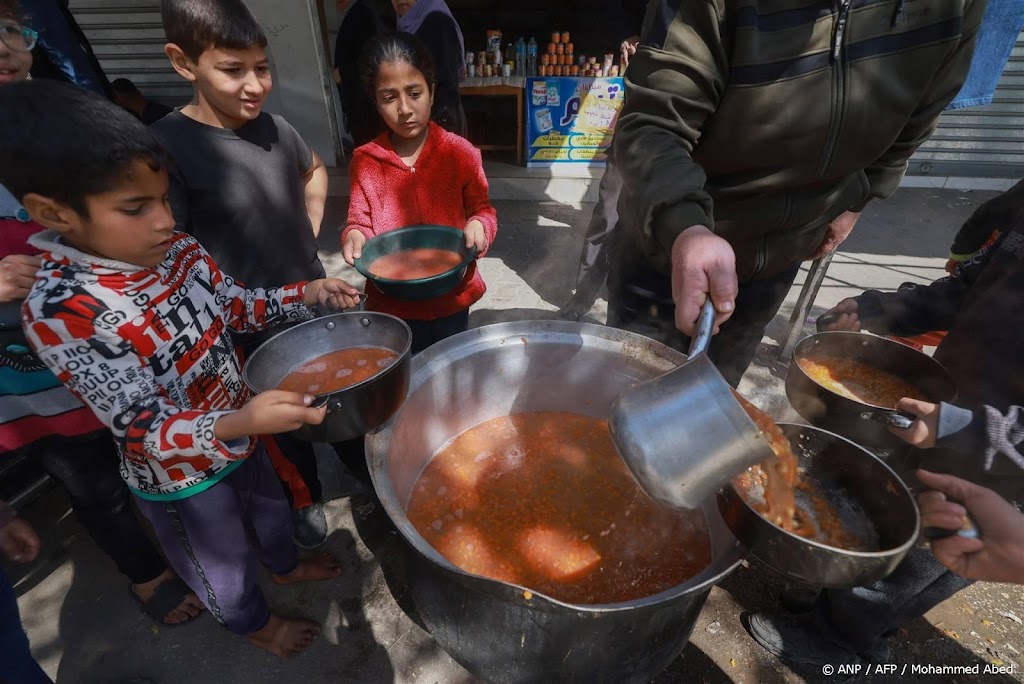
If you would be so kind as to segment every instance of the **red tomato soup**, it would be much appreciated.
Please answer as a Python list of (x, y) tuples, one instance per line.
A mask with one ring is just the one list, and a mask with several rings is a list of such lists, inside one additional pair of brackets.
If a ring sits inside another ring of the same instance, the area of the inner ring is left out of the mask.
[(676, 510), (653, 501), (637, 485), (614, 448), (606, 421), (570, 413), (534, 412), (496, 418), (467, 430), (439, 451), (415, 483), (409, 506), (409, 519), (426, 540), (452, 563), (470, 573), (518, 584), (566, 602), (580, 604), (613, 603), (647, 597), (684, 583), (711, 563), (711, 542), (703, 512)]
[(320, 356), (294, 369), (280, 383), (276, 389), (313, 394), (322, 394), (335, 392), (368, 379), (389, 366), (396, 360), (397, 354), (388, 349), (377, 347), (355, 347), (335, 351)]
[(383, 256), (375, 260), (369, 265), (368, 270), (377, 277), (395, 280), (411, 280), (436, 276), (451, 270), (459, 265), (464, 258), (457, 253), (446, 250), (431, 248), (417, 248), (397, 252)]

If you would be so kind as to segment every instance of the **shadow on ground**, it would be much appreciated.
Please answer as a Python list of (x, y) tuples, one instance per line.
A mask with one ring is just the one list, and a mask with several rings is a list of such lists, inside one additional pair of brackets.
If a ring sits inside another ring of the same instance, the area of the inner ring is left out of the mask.
[[(415, 678), (396, 674), (392, 661), (430, 672), (449, 671), (457, 675), (461, 670), (413, 623), (394, 610), (391, 594), (383, 581), (376, 557), (353, 533), (352, 517), (360, 518), (345, 499), (327, 505), (332, 532), (323, 548), (343, 560), (343, 575), (336, 580), (283, 587), (272, 585), (265, 573), (260, 582), (274, 611), (314, 619), (324, 626), (320, 637), (305, 654), (287, 662), (265, 653), (226, 631), (207, 613), (185, 626), (170, 628), (155, 625), (130, 597), (128, 583), (67, 514), (68, 505), (63, 493), (55, 489), (23, 511), (44, 535), (44, 551), (40, 561), (21, 569), (9, 568), (19, 596), (31, 592), (31, 609), (24, 610), (23, 623), (33, 637), (33, 651), (45, 667), (48, 661), (60, 661), (54, 676), (57, 684), (107, 684), (134, 677), (146, 677), (156, 684), (172, 684), (185, 681), (201, 684), (224, 684), (238, 682), (353, 682), (382, 683)], [(403, 647), (414, 651), (397, 655)]]

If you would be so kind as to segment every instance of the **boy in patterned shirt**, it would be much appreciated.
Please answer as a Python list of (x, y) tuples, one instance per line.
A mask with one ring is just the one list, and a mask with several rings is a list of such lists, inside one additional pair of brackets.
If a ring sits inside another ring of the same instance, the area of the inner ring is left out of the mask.
[(261, 561), (279, 584), (339, 576), (339, 561), (325, 553), (300, 561), (292, 538), (289, 506), (267, 456), (253, 435), (286, 431), (324, 420), (324, 410), (310, 407), (312, 396), (272, 390), (250, 399), (230, 336), (231, 332), (252, 332), (310, 316), (307, 306), (351, 307), (358, 302), (358, 291), (338, 279), (322, 279), (267, 289), (245, 289), (221, 271), (194, 238), (177, 232), (168, 204), (167, 157), (157, 141), (141, 122), (106, 100), (78, 88), (54, 82), (37, 81), (0, 88), (0, 180), (47, 230), (31, 239), (44, 252), (42, 268), (22, 310), (26, 335), (41, 360), (112, 430), (121, 459), (121, 472), (143, 514), (149, 519), (172, 567), (228, 629), (283, 658), (302, 652), (319, 633), (317, 623), (272, 614), (255, 579)]

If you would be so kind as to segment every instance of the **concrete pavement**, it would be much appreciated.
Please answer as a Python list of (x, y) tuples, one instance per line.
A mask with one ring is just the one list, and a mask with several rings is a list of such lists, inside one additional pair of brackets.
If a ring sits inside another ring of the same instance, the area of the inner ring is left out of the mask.
[[(323, 621), (323, 634), (308, 652), (289, 662), (280, 661), (228, 634), (207, 615), (187, 626), (171, 629), (155, 626), (131, 600), (126, 582), (95, 548), (71, 516), (64, 495), (55, 490), (23, 512), (47, 538), (43, 558), (27, 568), (5, 567), (16, 582), (25, 626), (41, 664), (58, 683), (92, 684), (141, 675), (159, 683), (220, 684), (278, 682), (290, 684), (415, 682), (457, 684), (475, 680), (439, 648), (404, 609), (412, 609), (402, 588), (399, 543), (382, 512), (364, 497), (334, 500), (326, 507), (332, 532), (326, 548), (342, 558), (346, 571), (340, 580), (285, 589), (263, 582), (273, 607)], [(901, 188), (892, 199), (871, 205), (833, 263), (814, 310), (818, 314), (839, 300), (869, 287), (892, 288), (907, 280), (926, 281), (941, 276), (945, 252), (960, 222), (993, 193)], [(581, 238), (593, 206), (552, 203), (496, 202), (500, 223), (499, 237), (481, 267), (489, 292), (471, 313), (471, 324), (551, 317), (571, 293)], [(1024, 682), (1019, 670), (1024, 664), (1024, 588), (978, 583), (900, 631), (894, 641), (892, 663), (1017, 666), (1016, 675), (901, 678), (905, 681)], [(833, 682), (819, 671), (790, 667), (768, 655), (748, 637), (739, 620), (742, 612), (774, 609), (781, 582), (753, 558), (712, 593), (685, 651), (657, 680), (658, 684), (704, 682)], [(756, 365), (746, 377), (740, 390), (781, 419), (787, 416), (781, 381), (785, 370), (773, 347), (783, 334), (797, 287), (769, 330)], [(337, 232), (325, 229), (321, 242), (327, 271), (358, 282), (358, 277), (340, 261)], [(326, 225), (339, 224), (345, 212), (341, 201), (332, 197)], [(327, 490), (337, 489), (329, 458), (323, 460)], [(587, 318), (601, 323), (606, 305), (600, 299)], [(878, 682), (890, 679), (882, 675), (852, 680)]]

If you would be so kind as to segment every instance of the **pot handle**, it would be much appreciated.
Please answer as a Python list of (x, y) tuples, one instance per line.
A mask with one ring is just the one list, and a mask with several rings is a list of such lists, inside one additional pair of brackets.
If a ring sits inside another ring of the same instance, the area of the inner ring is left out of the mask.
[(917, 418), (909, 414), (896, 411), (866, 411), (861, 414), (862, 419), (883, 422), (892, 427), (900, 429), (906, 429), (910, 428)]
[(348, 309), (340, 310), (326, 309), (316, 305), (310, 308), (314, 318), (320, 318), (343, 312), (348, 312), (365, 311), (366, 295), (365, 293), (359, 293), (359, 303), (354, 307)]
[(922, 533), (923, 538), (927, 541), (934, 541), (950, 537), (955, 535), (966, 538), (981, 539), (981, 533), (980, 528), (974, 518), (968, 511), (963, 526), (957, 530), (943, 528), (927, 527), (923, 528)]
[(309, 407), (315, 409), (327, 406), (327, 413), (336, 412), (342, 410), (342, 402), (341, 400), (330, 395), (326, 395), (315, 400)]
[(836, 322), (841, 314), (835, 313), (827, 313), (817, 317), (815, 323), (817, 332), (825, 332), (824, 328)]

